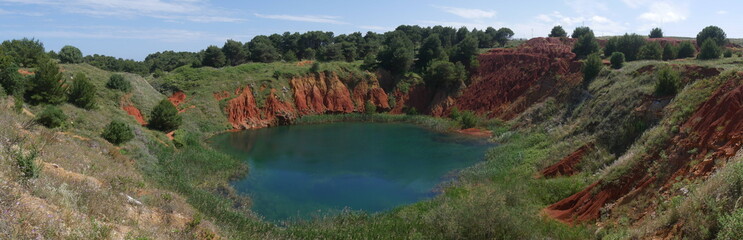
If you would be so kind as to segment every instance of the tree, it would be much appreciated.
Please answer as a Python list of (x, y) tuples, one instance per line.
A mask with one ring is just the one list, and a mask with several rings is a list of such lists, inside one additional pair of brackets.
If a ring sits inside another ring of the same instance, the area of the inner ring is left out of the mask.
[(282, 59), (287, 62), (294, 62), (298, 60), (296, 53), (292, 50), (288, 50), (283, 54)]
[(221, 49), (225, 56), (227, 65), (236, 66), (247, 62), (248, 58), (248, 55), (243, 47), (243, 44), (237, 41), (231, 40), (227, 40)]
[(176, 107), (167, 99), (163, 99), (151, 112), (151, 118), (148, 126), (153, 129), (158, 130), (165, 132), (169, 132), (177, 129), (181, 125), (182, 121), (182, 117), (178, 115), (178, 111)]
[(511, 29), (507, 28), (499, 28), (494, 39), (501, 47), (503, 46), (513, 37), (514, 33)]
[(618, 69), (622, 68), (625, 61), (625, 56), (623, 53), (619, 52), (613, 52), (611, 56), (610, 61), (612, 68), (617, 69)]
[(77, 48), (73, 46), (67, 45), (62, 48), (59, 53), (58, 56), (61, 63), (74, 63), (74, 64), (83, 62), (83, 56), (81, 51)]
[(622, 52), (625, 56), (626, 61), (632, 61), (637, 60), (637, 56), (639, 52), (640, 48), (646, 44), (646, 39), (642, 36), (635, 34), (624, 34), (623, 36), (617, 37), (613, 37), (609, 39), (604, 49), (604, 54), (608, 56), (614, 52)]
[(640, 48), (640, 50), (638, 54), (638, 58), (640, 59), (647, 60), (662, 60), (663, 50), (658, 42), (653, 42), (647, 44)]
[(655, 92), (654, 90), (656, 96), (664, 96), (675, 95), (678, 91), (680, 83), (680, 74), (676, 71), (675, 71), (670, 67), (667, 66), (662, 68), (658, 71), (656, 75), (657, 81), (655, 87)]
[(668, 60), (676, 59), (676, 54), (677, 56), (678, 49), (671, 44), (669, 43), (667, 43), (663, 49), (663, 60), (667, 61)]
[(11, 56), (4, 56), (0, 54), (0, 84), (5, 90), (7, 94), (15, 95), (23, 90), (22, 81), (22, 76), (18, 72), (18, 67), (12, 60)]
[(110, 89), (119, 90), (123, 92), (127, 92), (131, 91), (131, 85), (129, 81), (125, 80), (124, 76), (119, 74), (114, 74), (110, 76), (109, 80), (106, 85), (106, 87)]
[(598, 53), (591, 53), (586, 60), (582, 70), (584, 76), (583, 83), (584, 87), (587, 87), (590, 82), (594, 80), (598, 75), (603, 67), (602, 61)]
[(553, 27), (548, 37), (567, 37), (567, 34), (563, 27), (559, 25), (558, 25), (554, 27)]
[(112, 144), (117, 145), (130, 141), (134, 136), (132, 130), (129, 125), (121, 121), (117, 120), (112, 120), (106, 127), (101, 135), (105, 139)]
[(377, 57), (379, 61), (379, 67), (387, 70), (395, 74), (402, 74), (410, 70), (414, 60), (414, 48), (413, 43), (402, 31), (396, 31), (388, 34), (385, 40), (385, 48), (381, 51)]
[(713, 39), (717, 46), (720, 47), (724, 47), (727, 43), (726, 33), (720, 28), (716, 26), (707, 26), (709, 27), (705, 27), (700, 33), (699, 32), (696, 38), (697, 42), (697, 44), (702, 44), (708, 39)]
[(73, 82), (70, 94), (69, 95), (69, 101), (76, 106), (82, 108), (89, 110), (94, 108), (96, 103), (96, 88), (83, 73), (77, 73), (73, 79)]
[(677, 56), (677, 58), (687, 58), (694, 57), (696, 50), (691, 41), (684, 41), (679, 44)]
[(418, 59), (415, 63), (418, 70), (424, 71), (430, 63), (436, 59), (443, 59), (448, 60), (445, 50), (441, 45), (441, 42), (438, 34), (432, 34), (427, 37), (424, 41), (418, 52), (417, 57)]
[(275, 47), (269, 38), (265, 36), (256, 36), (248, 43), (252, 60), (258, 62), (270, 63), (281, 59), (281, 55)]
[(664, 37), (663, 32), (660, 28), (653, 28), (650, 33), (649, 36), (649, 38), (662, 38)]
[(57, 107), (53, 105), (49, 105), (36, 117), (35, 121), (40, 124), (48, 128), (56, 128), (62, 126), (67, 119), (67, 116)]
[(454, 52), (452, 53), (451, 60), (453, 62), (459, 62), (463, 64), (467, 69), (472, 69), (471, 64), (475, 58), (478, 49), (477, 46), (478, 42), (473, 36), (469, 36), (459, 43), (454, 47)]
[(43, 103), (54, 104), (58, 104), (65, 101), (66, 93), (66, 81), (62, 77), (57, 64), (53, 60), (47, 59), (39, 64), (38, 70), (28, 83), (28, 89), (25, 94), (27, 99), (33, 104)]
[(19, 40), (9, 40), (3, 41), (0, 45), (0, 51), (6, 55), (10, 56), (15, 62), (23, 67), (33, 67), (45, 62), (46, 58), (47, 58), (43, 44), (39, 40), (33, 39), (24, 38)]
[(718, 59), (722, 53), (721, 49), (713, 38), (707, 38), (702, 45), (699, 55), (697, 57), (698, 59), (703, 60)]
[(453, 92), (458, 90), (466, 76), (465, 66), (460, 63), (455, 64), (448, 61), (438, 60), (433, 62), (424, 76), (425, 84), (435, 89), (441, 89), (447, 92)]
[(373, 114), (377, 112), (377, 107), (372, 101), (368, 100), (367, 100), (364, 105), (365, 109), (364, 113), (368, 115), (369, 115)]
[(225, 55), (219, 47), (215, 46), (212, 45), (207, 48), (204, 53), (202, 60), (202, 65), (216, 68), (220, 68), (225, 66), (227, 60)]
[(340, 44), (341, 51), (343, 57), (346, 62), (352, 62), (356, 60), (357, 58), (357, 48), (355, 43), (345, 41)]
[[(599, 45), (592, 31), (589, 28), (589, 31), (579, 36), (578, 40), (575, 44), (572, 52), (575, 53), (578, 58), (584, 58), (590, 54), (595, 53), (599, 51)], [(579, 27), (575, 30), (578, 31)]]
[(371, 71), (376, 70), (378, 65), (377, 58), (375, 55), (367, 55), (364, 59), (363, 64), (362, 62), (361, 68), (362, 70)]
[(593, 31), (588, 27), (578, 27), (572, 32), (571, 37), (572, 38), (579, 38), (584, 35), (590, 32), (593, 33)]

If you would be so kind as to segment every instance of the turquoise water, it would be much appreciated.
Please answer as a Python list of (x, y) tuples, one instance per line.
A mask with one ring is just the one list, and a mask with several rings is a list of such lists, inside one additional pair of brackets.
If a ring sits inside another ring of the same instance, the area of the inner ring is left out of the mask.
[(286, 126), (222, 134), (212, 138), (212, 144), (219, 149), (234, 155), (247, 162), (250, 170), (246, 177), (232, 183), (235, 189), (250, 196), (253, 201), (253, 211), (271, 221), (275, 221), (333, 214), (345, 209), (377, 212), (429, 198), (435, 195), (435, 186), (444, 181), (451, 171), (468, 167), (481, 160), (488, 145), (485, 141), (458, 135), (436, 133), (417, 126), (405, 124), (357, 123), (335, 123), (330, 124)]

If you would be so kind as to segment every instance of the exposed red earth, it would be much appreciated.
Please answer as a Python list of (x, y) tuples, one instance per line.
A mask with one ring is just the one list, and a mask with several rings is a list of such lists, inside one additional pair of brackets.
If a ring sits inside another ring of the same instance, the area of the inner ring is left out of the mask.
[(147, 125), (147, 123), (138, 108), (134, 106), (130, 99), (132, 94), (128, 94), (121, 97), (120, 103), (122, 110), (123, 110), (129, 115), (134, 117), (137, 122), (141, 125)]
[(539, 173), (546, 178), (561, 176), (569, 176), (573, 175), (577, 173), (576, 165), (581, 162), (585, 155), (595, 147), (592, 142), (581, 147), (569, 155), (565, 157), (558, 162), (544, 169)]

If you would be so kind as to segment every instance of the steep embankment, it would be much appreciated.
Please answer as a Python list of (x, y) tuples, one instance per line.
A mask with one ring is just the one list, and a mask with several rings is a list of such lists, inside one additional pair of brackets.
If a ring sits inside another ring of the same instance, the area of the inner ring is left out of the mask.
[[(236, 96), (232, 96), (226, 91), (213, 93), (215, 99), (220, 100), (232, 97), (227, 103), (225, 110), (230, 122), (235, 129), (249, 129), (288, 124), (300, 116), (318, 114), (364, 112), (364, 105), (368, 100), (381, 109), (389, 109), (387, 95), (379, 86), (378, 81), (374, 78), (364, 80), (352, 79), (341, 80), (336, 73), (321, 72), (323, 73), (312, 73), (305, 76), (293, 77), (289, 81), (293, 94), (294, 103), (283, 101), (277, 97), (276, 89), (271, 89), (262, 106), (257, 103), (253, 90), (249, 86), (235, 91)], [(355, 86), (351, 86), (346, 82), (355, 82)]]

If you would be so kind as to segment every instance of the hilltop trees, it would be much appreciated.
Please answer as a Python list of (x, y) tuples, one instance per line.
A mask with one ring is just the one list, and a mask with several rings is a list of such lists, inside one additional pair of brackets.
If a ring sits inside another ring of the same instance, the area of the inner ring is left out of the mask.
[(22, 67), (34, 67), (44, 62), (48, 58), (43, 45), (39, 40), (24, 38), (19, 40), (9, 40), (3, 41), (0, 45), (0, 50), (3, 54), (11, 57), (13, 61), (20, 65)]
[(716, 26), (709, 26), (704, 28), (701, 32), (699, 32), (696, 38), (697, 42), (697, 44), (703, 44), (707, 39), (711, 39), (715, 41), (713, 42), (719, 47), (724, 47), (727, 43), (726, 33), (720, 28)]
[(658, 42), (650, 42), (641, 47), (639, 52), (638, 54), (638, 58), (644, 60), (662, 60), (663, 50)]
[(76, 106), (85, 109), (89, 110), (94, 108), (96, 103), (95, 99), (96, 95), (96, 90), (95, 86), (91, 83), (85, 74), (81, 73), (77, 73), (73, 79), (72, 87), (69, 96), (69, 101)]
[(425, 70), (433, 60), (438, 59), (449, 59), (446, 55), (445, 49), (442, 47), (440, 38), (438, 34), (432, 34), (424, 40), (422, 45), (417, 55), (416, 68), (420, 70)]
[(649, 38), (662, 38), (664, 37), (663, 32), (660, 28), (653, 28), (650, 33), (649, 36)]
[[(578, 37), (578, 41), (576, 42), (572, 51), (576, 54), (578, 58), (584, 58), (591, 54), (599, 51), (599, 45), (594, 35), (593, 31), (586, 27), (579, 27), (574, 31), (573, 35)], [(578, 33), (578, 35), (575, 34)]]
[(553, 27), (548, 37), (567, 37), (567, 34), (563, 27), (559, 25), (558, 25), (554, 27)]
[(158, 130), (165, 132), (169, 132), (177, 129), (182, 123), (182, 119), (178, 112), (177, 108), (167, 99), (163, 99), (151, 112), (151, 118), (148, 126), (153, 129)]
[(260, 62), (268, 63), (280, 60), (281, 56), (278, 51), (274, 46), (272, 41), (268, 37), (262, 36), (256, 36), (248, 43), (250, 54), (253, 61)]
[(236, 66), (244, 63), (248, 61), (249, 53), (244, 47), (242, 43), (229, 39), (231, 40), (227, 40), (222, 48), (222, 51), (225, 56), (226, 60), (226, 64), (232, 66)]
[(627, 61), (633, 61), (638, 59), (638, 54), (641, 48), (646, 44), (646, 40), (642, 36), (635, 34), (624, 34), (623, 36), (617, 37), (613, 37), (609, 39), (604, 49), (604, 54), (608, 56), (615, 52), (621, 52), (624, 54)]
[(414, 46), (412, 41), (401, 31), (395, 31), (388, 36), (385, 42), (385, 47), (379, 54), (377, 58), (379, 62), (379, 66), (390, 71), (394, 74), (401, 74), (408, 71), (413, 63), (414, 57)]
[(678, 47), (677, 58), (685, 58), (694, 57), (696, 50), (691, 41), (684, 41), (680, 43)]
[(18, 72), (18, 67), (13, 61), (11, 57), (0, 54), (0, 85), (5, 90), (7, 94), (15, 95), (22, 90), (22, 76)]
[(440, 89), (451, 92), (458, 90), (466, 76), (465, 66), (458, 62), (455, 64), (451, 62), (442, 60), (438, 60), (433, 62), (424, 77), (427, 86), (432, 86), (437, 89)]
[(588, 27), (577, 27), (573, 32), (571, 35), (571, 38), (579, 38), (586, 34), (590, 32), (593, 33), (593, 31)]
[(45, 103), (50, 104), (58, 104), (64, 102), (66, 97), (66, 88), (65, 81), (62, 77), (57, 64), (52, 60), (48, 59), (40, 63), (38, 69), (33, 77), (28, 82), (26, 94), (26, 98), (33, 104)]
[(204, 52), (203, 58), (201, 63), (205, 66), (213, 67), (217, 68), (224, 67), (226, 63), (227, 60), (225, 55), (219, 47), (211, 45)]
[(497, 43), (502, 47), (503, 46), (513, 37), (514, 33), (511, 29), (507, 28), (499, 28), (497, 32), (495, 38), (494, 38)]
[(81, 51), (77, 48), (73, 46), (67, 45), (68, 46), (64, 46), (60, 51), (59, 50), (58, 57), (62, 64), (63, 63), (82, 63), (83, 61), (83, 56)]

